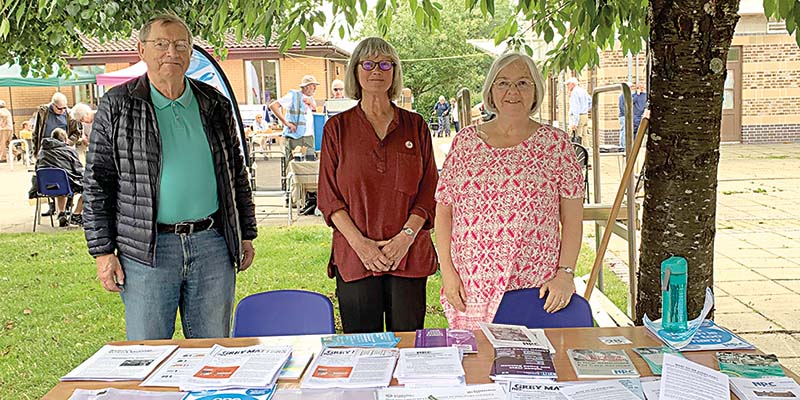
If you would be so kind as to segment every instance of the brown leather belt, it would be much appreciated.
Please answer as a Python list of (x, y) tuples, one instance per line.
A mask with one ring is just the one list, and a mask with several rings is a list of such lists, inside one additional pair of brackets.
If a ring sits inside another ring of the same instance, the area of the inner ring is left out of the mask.
[(203, 219), (192, 221), (185, 221), (174, 224), (167, 224), (157, 223), (157, 229), (158, 233), (193, 234), (191, 233), (212, 229), (221, 226), (218, 215), (220, 213), (215, 213)]

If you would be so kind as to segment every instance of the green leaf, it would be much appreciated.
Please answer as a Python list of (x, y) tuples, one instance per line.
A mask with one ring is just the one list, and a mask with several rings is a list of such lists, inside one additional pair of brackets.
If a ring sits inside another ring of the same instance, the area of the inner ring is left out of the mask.
[(345, 35), (345, 30), (343, 26), (339, 26), (339, 28), (338, 30), (340, 39), (344, 39)]
[(554, 35), (554, 31), (549, 25), (545, 27), (544, 34), (544, 38), (545, 42), (549, 43), (553, 41)]
[(8, 19), (9, 18), (3, 18), (1, 23), (0, 21), (0, 37), (5, 38), (8, 34), (10, 30), (10, 23)]
[(779, 14), (780, 19), (785, 19), (791, 15), (792, 10), (794, 6), (794, 0), (779, 0), (778, 10), (780, 15)]
[(71, 16), (76, 16), (80, 13), (81, 9), (79, 5), (78, 4), (73, 2), (67, 5), (66, 8), (67, 13)]
[(78, 0), (78, 2), (81, 6), (85, 7), (89, 5), (89, 0)]

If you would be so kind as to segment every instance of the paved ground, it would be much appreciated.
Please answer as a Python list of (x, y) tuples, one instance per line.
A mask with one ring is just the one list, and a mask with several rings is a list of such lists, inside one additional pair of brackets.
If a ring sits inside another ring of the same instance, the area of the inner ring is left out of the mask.
[[(800, 372), (800, 250), (800, 209), (797, 205), (800, 192), (800, 144), (764, 145), (737, 145), (722, 145), (722, 160), (720, 165), (715, 268), (715, 285), (717, 305), (716, 319), (765, 351), (777, 354), (783, 364), (796, 372)], [(33, 210), (25, 195), (30, 183), (30, 173), (19, 163), (12, 172), (7, 164), (0, 164), (0, 232), (30, 232)], [(286, 225), (286, 211), (280, 198), (257, 198), (259, 223), (263, 225)], [(603, 198), (608, 202), (612, 201), (623, 167), (616, 155), (602, 156)], [(611, 243), (607, 263), (618, 264), (627, 258), (627, 244), (616, 236)], [(441, 163), (449, 139), (436, 139), (435, 144), (437, 162)], [(295, 225), (322, 224), (320, 217), (299, 217), (295, 216)], [(47, 224), (40, 226), (41, 231), (53, 231)], [(619, 264), (615, 270), (625, 271), (627, 267)]]

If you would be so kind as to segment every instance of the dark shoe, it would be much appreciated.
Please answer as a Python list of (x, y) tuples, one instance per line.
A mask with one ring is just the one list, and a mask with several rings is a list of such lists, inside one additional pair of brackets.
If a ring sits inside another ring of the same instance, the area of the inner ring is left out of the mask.
[(42, 212), (41, 215), (43, 217), (48, 217), (54, 214), (53, 209), (51, 208), (46, 211)]
[(83, 226), (83, 221), (82, 214), (72, 214), (69, 223), (72, 225)]
[(59, 228), (60, 227), (67, 227), (69, 224), (69, 220), (64, 212), (60, 212), (58, 215)]

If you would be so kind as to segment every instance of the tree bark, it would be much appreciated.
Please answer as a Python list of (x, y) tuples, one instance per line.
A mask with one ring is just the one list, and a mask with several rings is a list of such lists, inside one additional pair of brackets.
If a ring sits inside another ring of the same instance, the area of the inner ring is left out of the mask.
[(689, 268), (687, 301), (689, 318), (695, 318), (702, 308), (705, 289), (713, 286), (713, 269), (717, 179), (723, 87), (726, 74), (726, 60), (738, 16), (739, 0), (651, 0), (649, 13), (650, 27), (650, 45), (653, 59), (650, 80), (650, 99), (651, 118), (645, 165), (645, 197), (643, 205), (643, 220), (636, 314), (636, 321), (639, 325), (645, 312), (651, 319), (661, 318), (660, 262), (673, 255), (685, 257)]

